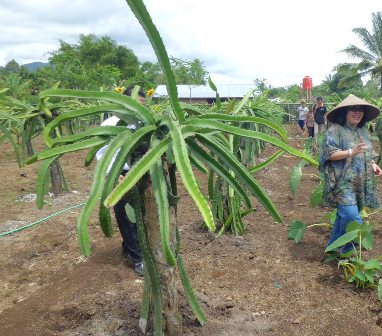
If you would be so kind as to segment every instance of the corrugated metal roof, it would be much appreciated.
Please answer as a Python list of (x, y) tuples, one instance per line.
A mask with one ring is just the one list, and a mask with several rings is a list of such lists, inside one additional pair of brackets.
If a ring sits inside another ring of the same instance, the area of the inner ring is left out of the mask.
[[(202, 98), (215, 98), (216, 94), (208, 85), (177, 85), (178, 98), (182, 98), (186, 99), (189, 98), (193, 99)], [(254, 84), (216, 84), (217, 90), (221, 98), (241, 98), (245, 96), (249, 90), (256, 88)], [(154, 93), (154, 97), (168, 97), (166, 85), (158, 85)]]

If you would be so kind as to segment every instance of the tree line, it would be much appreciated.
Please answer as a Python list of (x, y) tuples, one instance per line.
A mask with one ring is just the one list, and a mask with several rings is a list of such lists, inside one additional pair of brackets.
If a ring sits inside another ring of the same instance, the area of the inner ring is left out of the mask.
[[(31, 95), (35, 95), (40, 91), (51, 87), (59, 81), (61, 87), (69, 89), (96, 90), (111, 90), (116, 86), (138, 85), (146, 90), (165, 83), (165, 78), (159, 63), (146, 62), (140, 62), (138, 58), (130, 48), (119, 44), (108, 36), (99, 37), (92, 34), (80, 36), (78, 43), (72, 44), (60, 40), (60, 47), (56, 50), (49, 53), (49, 64), (30, 72), (25, 66), (20, 65), (14, 60), (10, 60), (4, 67), (0, 67), (0, 87), (9, 89), (7, 94), (19, 99), (26, 98)], [(206, 84), (208, 73), (203, 63), (199, 59), (185, 60), (178, 58), (170, 57), (171, 66), (178, 84), (188, 84), (199, 85)]]
[[(89, 35), (80, 35), (78, 44), (71, 44), (61, 40), (58, 50), (50, 52), (49, 62), (47, 66), (31, 71), (20, 65), (14, 60), (10, 60), (4, 67), (0, 67), (0, 88), (8, 88), (7, 94), (15, 98), (26, 98), (35, 95), (40, 91), (51, 87), (59, 81), (61, 88), (92, 90), (109, 90), (117, 86), (138, 85), (146, 90), (165, 83), (165, 78), (159, 63), (141, 62), (131, 49), (119, 44), (108, 36), (99, 37), (89, 33)], [(313, 87), (313, 96), (324, 96), (328, 102), (335, 102), (351, 93), (361, 97), (369, 97), (373, 99), (380, 99), (382, 90), (382, 26), (382, 12), (372, 13), (372, 30), (370, 31), (363, 27), (354, 28), (353, 31), (363, 44), (361, 47), (352, 44), (339, 51), (345, 53), (356, 61), (352, 63), (344, 63), (335, 65), (322, 83)], [(170, 61), (175, 78), (177, 84), (186, 84), (199, 85), (206, 84), (209, 75), (202, 61), (196, 58), (192, 60), (185, 60), (178, 58), (170, 57)], [(298, 84), (294, 84), (283, 87), (274, 87), (268, 83), (266, 79), (260, 77), (253, 80), (258, 92), (268, 91), (270, 99), (277, 99), (281, 102), (294, 103), (298, 102), (300, 97), (300, 88)]]

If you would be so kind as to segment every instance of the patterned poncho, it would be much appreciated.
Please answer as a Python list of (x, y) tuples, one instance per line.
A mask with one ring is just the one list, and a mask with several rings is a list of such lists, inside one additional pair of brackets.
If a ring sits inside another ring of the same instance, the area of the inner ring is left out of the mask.
[[(323, 175), (324, 179), (323, 202), (323, 206), (336, 206), (336, 204), (347, 205), (357, 205), (361, 210), (364, 206), (375, 208), (380, 206), (379, 200), (375, 188), (374, 175), (371, 162), (376, 155), (373, 149), (369, 134), (365, 127), (360, 128), (347, 124), (343, 126), (336, 124), (332, 124), (324, 134), (324, 138), (321, 147), (319, 170)], [(353, 147), (362, 140), (366, 143), (367, 147), (366, 151), (345, 159), (336, 161), (330, 161), (329, 158), (334, 152), (341, 150), (347, 150)]]

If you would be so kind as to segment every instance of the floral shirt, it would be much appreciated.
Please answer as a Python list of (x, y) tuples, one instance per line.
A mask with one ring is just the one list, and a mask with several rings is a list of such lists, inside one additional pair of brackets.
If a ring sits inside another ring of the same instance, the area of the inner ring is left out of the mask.
[[(324, 179), (323, 202), (323, 206), (335, 206), (336, 204), (347, 205), (357, 205), (359, 209), (365, 206), (375, 208), (380, 206), (379, 200), (375, 188), (374, 175), (371, 162), (376, 155), (373, 149), (370, 137), (365, 127), (360, 128), (352, 126), (348, 124), (342, 126), (338, 124), (332, 124), (324, 134), (324, 138), (321, 147), (319, 170), (323, 175)], [(363, 139), (367, 146), (367, 151), (342, 160), (334, 161), (328, 159), (335, 152), (341, 150), (346, 150), (353, 147)]]
[(314, 127), (314, 116), (313, 111), (309, 111), (306, 116), (305, 119), (306, 127)]

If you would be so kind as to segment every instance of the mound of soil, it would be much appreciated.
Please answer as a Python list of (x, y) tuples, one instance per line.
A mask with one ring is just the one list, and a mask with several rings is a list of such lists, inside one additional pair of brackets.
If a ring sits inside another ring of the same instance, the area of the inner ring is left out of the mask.
[[(331, 209), (309, 207), (310, 192), (318, 184), (315, 167), (307, 166), (297, 195), (293, 197), (289, 188), (288, 175), (298, 160), (286, 153), (268, 168), (256, 173), (255, 177), (268, 192), (284, 218), (283, 224), (276, 224), (255, 199), (256, 211), (245, 218), (246, 232), (243, 236), (224, 235), (219, 238), (203, 229), (201, 218), (191, 199), (182, 188), (178, 212), (181, 235), (181, 252), (197, 295), (208, 317), (208, 323), (202, 327), (198, 324), (184, 296), (179, 282), (180, 309), (183, 316), (184, 335), (234, 336), (261, 335), (375, 335), (382, 335), (382, 307), (375, 289), (357, 289), (345, 281), (336, 264), (323, 264), (325, 246), (329, 236), (329, 229), (319, 228), (309, 229), (299, 245), (287, 239), (288, 225), (297, 218), (308, 224), (319, 223)], [(61, 196), (47, 198), (43, 211), (36, 208), (34, 197), (38, 164), (18, 169), (10, 145), (2, 143), (0, 147), (0, 177), (2, 181), (0, 211), (0, 233), (24, 226), (54, 214), (47, 220), (14, 233), (0, 236), (0, 335), (5, 336), (80, 336), (141, 335), (138, 325), (143, 282), (121, 255), (121, 239), (116, 226), (113, 238), (104, 238), (95, 215), (91, 220), (92, 254), (87, 259), (81, 255), (76, 236), (76, 221), (80, 211), (79, 206), (58, 214), (62, 210), (85, 201), (91, 183), (93, 167), (83, 167), (84, 152), (67, 155), (62, 163), (70, 191)], [(375, 248), (366, 252), (368, 258), (382, 255), (381, 213), (374, 213), (370, 219), (375, 224)], [(289, 125), (290, 144), (302, 149), (302, 138), (296, 125)], [(266, 158), (275, 151), (270, 146), (261, 154)]]

